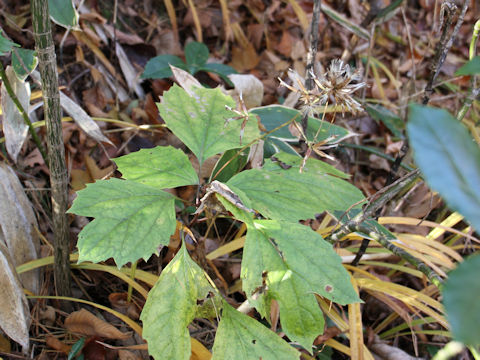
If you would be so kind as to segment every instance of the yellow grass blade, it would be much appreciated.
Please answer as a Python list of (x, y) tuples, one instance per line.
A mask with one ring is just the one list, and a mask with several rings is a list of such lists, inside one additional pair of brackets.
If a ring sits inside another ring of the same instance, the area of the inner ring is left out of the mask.
[(306, 14), (300, 6), (296, 1), (297, 0), (287, 0), (290, 5), (291, 5), (293, 10), (298, 18), (303, 29), (305, 31), (307, 30), (309, 26), (309, 22)]
[(359, 262), (361, 265), (374, 266), (378, 266), (388, 268), (395, 270), (415, 276), (419, 278), (423, 278), (423, 273), (418, 270), (405, 266), (401, 265), (388, 263), (384, 262), (374, 261), (367, 261), (369, 260), (363, 261), (363, 260)]
[(219, 257), (227, 254), (237, 250), (243, 247), (245, 242), (245, 236), (243, 236), (230, 242), (229, 242), (213, 251), (211, 253), (207, 254), (206, 258), (209, 260), (213, 260)]
[(167, 12), (173, 30), (175, 41), (178, 41), (179, 37), (178, 30), (177, 18), (176, 17), (174, 5), (173, 6), (172, 0), (164, 0), (164, 2)]
[(195, 5), (193, 0), (188, 0), (188, 5), (191, 11), (192, 11), (192, 15), (195, 27), (197, 34), (197, 41), (199, 42), (203, 42), (203, 38), (201, 25)]
[[(362, 318), (361, 314), (360, 303), (354, 303), (348, 305), (349, 330), (351, 358), (354, 360), (363, 360), (363, 329)], [(351, 277), (352, 285), (358, 295), (358, 287), (355, 278)]]
[(380, 217), (378, 220), (379, 223), (383, 225), (388, 224), (399, 224), (415, 226), (425, 226), (434, 228), (438, 227), (453, 233), (464, 236), (466, 238), (476, 242), (480, 244), (480, 240), (475, 237), (450, 227), (441, 225), (437, 223), (430, 221), (413, 218), (405, 217)]
[[(463, 216), (456, 212), (454, 212), (439, 224), (445, 227), (452, 227), (456, 225), (461, 221), (463, 220)], [(435, 227), (437, 228), (432, 229), (428, 235), (426, 237), (429, 239), (435, 239), (442, 235), (446, 232), (446, 228)]]
[(443, 307), (439, 302), (424, 294), (415, 290), (397, 284), (365, 278), (357, 278), (358, 285), (362, 288), (370, 290), (382, 292), (418, 309), (428, 315), (436, 319), (440, 324), (446, 328), (448, 328), (448, 324), (444, 317), (438, 312), (443, 312)]
[(324, 343), (327, 345), (347, 355), (347, 356), (351, 356), (351, 353), (350, 348), (340, 343), (332, 338), (330, 338)]
[(219, 0), (220, 2), (224, 27), (225, 35), (225, 40), (228, 41), (233, 39), (233, 35), (231, 27), (230, 18), (230, 16), (228, 8), (227, 0)]

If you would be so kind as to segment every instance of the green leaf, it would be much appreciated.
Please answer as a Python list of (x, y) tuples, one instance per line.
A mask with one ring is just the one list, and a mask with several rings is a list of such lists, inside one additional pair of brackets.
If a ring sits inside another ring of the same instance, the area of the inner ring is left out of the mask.
[(233, 83), (231, 81), (228, 77), (228, 75), (233, 74), (237, 74), (237, 71), (231, 67), (227, 65), (219, 63), (207, 63), (201, 66), (200, 66), (198, 70), (201, 71), (209, 72), (214, 73), (218, 75), (229, 85), (233, 87)]
[(456, 269), (450, 272), (442, 293), (448, 320), (450, 324), (454, 339), (462, 342), (469, 346), (480, 346), (480, 334), (479, 330), (480, 318), (480, 284), (478, 277), (480, 270), (480, 255), (473, 255), (458, 265)]
[(78, 196), (68, 212), (83, 216), (96, 217), (80, 232), (78, 241), (79, 257), (79, 262), (86, 261), (99, 262), (112, 257), (119, 268), (127, 262), (133, 262), (141, 258), (147, 259), (154, 253), (161, 244), (166, 245), (175, 230), (176, 224), (174, 205), (174, 197), (165, 191), (127, 180), (114, 179), (99, 181), (93, 184), (88, 184), (86, 188), (78, 192)]
[[(268, 220), (255, 220), (254, 227), (247, 225), (248, 227), (242, 263), (242, 275), (243, 287), (250, 301), (256, 306), (259, 302), (254, 299), (264, 281), (268, 287), (268, 292), (279, 304), (282, 329), (291, 340), (297, 341), (310, 352), (314, 338), (323, 332), (324, 324), (323, 316), (315, 297), (315, 293), (341, 304), (345, 304), (360, 301), (349, 280), (349, 275), (341, 264), (341, 259), (329, 244), (318, 234), (306, 226), (294, 223)], [(260, 302), (259, 312), (264, 315), (267, 308)]]
[[(326, 210), (331, 211), (345, 211), (364, 198), (361, 191), (346, 181), (333, 176), (328, 175), (319, 160), (309, 159), (303, 172), (299, 173), (299, 163), (303, 160), (299, 158), (294, 162), (289, 158), (290, 163), (283, 166), (278, 163), (272, 164), (273, 160), (268, 160), (263, 169), (254, 169), (243, 171), (232, 178), (227, 182), (227, 186), (233, 186), (239, 189), (249, 198), (253, 208), (258, 211), (264, 216), (271, 219), (293, 221), (303, 220), (312, 218)], [(243, 194), (238, 194), (244, 203), (248, 200), (243, 198)], [(281, 155), (285, 161), (287, 155)]]
[(181, 249), (170, 263), (164, 269), (155, 285), (150, 292), (140, 317), (143, 323), (143, 337), (149, 344), (148, 348), (150, 355), (156, 359), (169, 360), (189, 360), (191, 355), (191, 345), (189, 332), (187, 327), (196, 316), (198, 308), (197, 301), (212, 301), (206, 298), (213, 289), (205, 278), (203, 271), (189, 256), (184, 243)]
[(218, 327), (213, 350), (213, 355), (212, 360), (228, 360), (251, 359), (274, 360), (298, 360), (300, 353), (295, 350), (284, 341), (280, 337), (257, 321), (237, 311), (226, 303), (223, 308), (221, 320)]
[(23, 81), (36, 67), (38, 63), (38, 59), (35, 51), (26, 49), (19, 48), (12, 52), (12, 65), (17, 77)]
[(475, 75), (480, 73), (480, 56), (475, 56), (475, 57), (466, 63), (462, 66), (455, 72), (455, 76)]
[(78, 21), (79, 15), (75, 8), (72, 0), (48, 0), (49, 11), (50, 13), (50, 18), (56, 23), (68, 29), (78, 28)]
[(183, 151), (176, 149), (171, 146), (165, 147), (159, 146), (152, 149), (145, 149), (114, 159), (123, 178), (157, 188), (172, 188), (180, 186), (198, 184), (198, 177), (188, 158)]
[[(267, 131), (271, 131), (281, 125), (295, 118), (297, 122), (300, 122), (303, 114), (298, 110), (280, 105), (270, 105), (252, 109), (249, 111), (259, 116), (262, 124)], [(335, 139), (326, 143), (328, 144), (338, 142), (353, 135), (352, 133), (341, 127), (309, 116), (307, 132), (307, 139), (312, 142), (317, 134), (316, 141), (323, 141), (330, 137), (335, 137)], [(268, 135), (268, 137), (273, 137), (291, 142), (298, 142), (298, 139), (290, 133), (288, 126), (285, 126)]]
[(231, 149), (224, 152), (224, 153), (217, 162), (210, 176), (214, 176), (216, 175), (215, 179), (209, 179), (212, 180), (217, 180), (221, 182), (225, 182), (238, 173), (245, 167), (248, 161), (248, 151), (242, 151), (238, 156), (237, 154), (241, 149)]
[[(271, 159), (264, 164), (264, 169), (273, 171), (281, 169), (291, 168), (300, 171), (301, 166), (303, 162), (303, 158), (298, 156), (283, 152), (279, 152), (270, 158)], [(345, 179), (349, 179), (351, 176), (337, 169), (333, 166), (325, 162), (312, 158), (308, 158), (304, 167), (302, 171), (308, 172), (312, 172), (318, 174), (328, 174), (333, 175), (337, 177)]]
[(400, 138), (404, 138), (403, 132), (405, 125), (401, 118), (386, 108), (380, 105), (376, 104), (373, 105), (368, 103), (365, 105), (365, 109), (370, 116), (378, 123), (381, 122), (391, 131), (393, 135)]
[(206, 45), (202, 43), (193, 41), (189, 43), (185, 46), (185, 56), (187, 65), (191, 74), (195, 74), (201, 66), (205, 64), (209, 57), (209, 51)]
[(464, 126), (445, 110), (415, 105), (410, 105), (409, 110), (409, 121), (407, 126), (410, 142), (414, 152), (414, 158), (432, 189), (437, 190), (451, 208), (461, 213), (476, 229), (480, 229), (480, 149)]
[[(189, 96), (187, 92), (175, 84), (169, 91), (165, 93), (161, 103), (157, 104), (161, 115), (168, 127), (196, 156), (201, 164), (208, 158), (218, 153), (231, 149), (240, 147), (240, 133), (242, 121), (238, 120), (227, 121), (236, 115), (224, 107), (226, 106), (235, 107), (235, 103), (232, 98), (222, 93), (220, 89), (193, 88), (193, 96)], [(257, 123), (251, 119), (246, 123), (242, 143), (248, 143), (257, 138), (259, 134)]]
[(19, 47), (19, 45), (11, 41), (6, 38), (0, 33), (0, 56), (4, 56), (6, 55), (11, 51), (14, 46)]
[(185, 70), (186, 66), (184, 62), (179, 57), (172, 55), (167, 54), (157, 56), (149, 60), (146, 65), (144, 71), (141, 76), (142, 79), (159, 79), (171, 77), (173, 75), (169, 65), (171, 65)]

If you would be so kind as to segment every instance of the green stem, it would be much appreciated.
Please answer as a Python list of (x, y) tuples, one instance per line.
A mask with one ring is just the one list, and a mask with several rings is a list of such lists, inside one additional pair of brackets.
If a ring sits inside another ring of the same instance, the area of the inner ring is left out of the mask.
[(15, 93), (12, 88), (2, 63), (0, 61), (0, 77), (2, 80), (6, 90), (12, 100), (17, 108), (23, 119), (25, 123), (28, 127), (31, 135), (45, 162), (48, 167), (48, 159), (45, 151), (42, 145), (41, 141), (32, 124), (29, 118), (27, 113), (18, 99)]

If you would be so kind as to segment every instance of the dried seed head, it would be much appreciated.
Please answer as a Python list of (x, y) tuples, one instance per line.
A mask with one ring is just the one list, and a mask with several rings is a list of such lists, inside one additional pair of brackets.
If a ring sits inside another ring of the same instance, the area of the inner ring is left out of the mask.
[(360, 103), (351, 96), (355, 91), (365, 86), (365, 82), (360, 82), (361, 75), (359, 70), (352, 71), (349, 65), (344, 65), (342, 60), (336, 59), (332, 61), (328, 70), (324, 75), (316, 76), (312, 71), (311, 75), (314, 81), (315, 85), (312, 90), (305, 89), (305, 79), (293, 70), (289, 70), (289, 76), (292, 80), (293, 84), (289, 85), (280, 79), (280, 84), (293, 92), (299, 94), (299, 99), (302, 104), (302, 110), (306, 111), (310, 114), (317, 114), (322, 112), (325, 105), (329, 103), (339, 106), (341, 108), (342, 114), (347, 111), (348, 112), (356, 113), (362, 110)]

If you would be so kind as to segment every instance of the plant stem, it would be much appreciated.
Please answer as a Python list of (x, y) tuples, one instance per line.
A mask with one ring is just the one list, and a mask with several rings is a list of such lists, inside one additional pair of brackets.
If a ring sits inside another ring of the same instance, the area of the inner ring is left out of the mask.
[[(307, 55), (307, 59), (305, 79), (305, 87), (308, 92), (314, 88), (314, 81), (313, 77), (314, 67), (318, 45), (319, 31), (318, 33), (319, 19), (321, 11), (321, 0), (314, 0), (314, 4), (312, 16), (311, 27), (309, 37), (309, 50)], [(309, 112), (305, 111), (302, 118), (302, 126), (303, 134), (307, 134)], [(306, 150), (306, 144), (307, 138), (303, 139), (300, 139), (302, 151)]]
[(65, 160), (65, 152), (62, 133), (60, 99), (56, 63), (55, 47), (53, 42), (48, 5), (48, 0), (31, 0), (32, 21), (41, 78), (47, 136), (48, 157), (49, 161), (52, 208), (54, 243), (54, 275), (56, 291), (61, 296), (68, 296), (71, 292), (71, 282), (69, 256), (69, 247), (70, 243), (69, 230), (66, 213), (68, 202), (68, 177)]
[(2, 80), (6, 90), (22, 117), (25, 123), (28, 127), (31, 135), (45, 162), (48, 167), (48, 161), (45, 150), (38, 135), (32, 125), (27, 113), (18, 99), (15, 93), (12, 88), (2, 63), (0, 61), (0, 77)]

